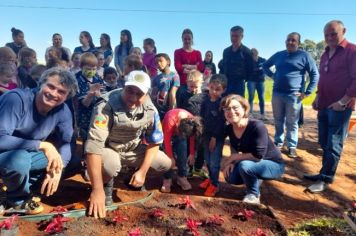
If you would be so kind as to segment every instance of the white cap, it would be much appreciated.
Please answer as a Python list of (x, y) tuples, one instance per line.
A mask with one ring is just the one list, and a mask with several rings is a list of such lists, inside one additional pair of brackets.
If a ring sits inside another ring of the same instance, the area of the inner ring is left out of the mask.
[(138, 87), (145, 95), (148, 92), (151, 87), (151, 80), (147, 73), (144, 73), (146, 72), (136, 70), (129, 73), (128, 76), (125, 86), (134, 86)]

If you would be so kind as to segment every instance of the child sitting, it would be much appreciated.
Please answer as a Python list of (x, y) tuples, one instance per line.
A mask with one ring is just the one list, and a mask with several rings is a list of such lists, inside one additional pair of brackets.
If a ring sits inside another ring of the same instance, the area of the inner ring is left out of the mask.
[(216, 74), (211, 77), (208, 86), (208, 95), (205, 99), (202, 104), (201, 111), (201, 115), (203, 119), (204, 127), (203, 139), (204, 157), (206, 163), (209, 171), (209, 178), (200, 184), (200, 187), (206, 190), (204, 194), (206, 196), (213, 197), (219, 190), (219, 178), (220, 164), (222, 156), (222, 152), (224, 143), (224, 115), (220, 108), (221, 96), (225, 90), (227, 85), (227, 80), (225, 76), (221, 74)]
[(77, 82), (78, 80), (79, 92), (77, 93), (78, 103), (78, 111), (77, 116), (79, 132), (80, 137), (84, 140), (86, 140), (90, 122), (92, 112), (95, 102), (101, 95), (100, 91), (104, 84), (103, 80), (98, 77), (96, 73), (98, 60), (93, 53), (88, 52), (81, 55), (81, 71), (76, 74)]
[[(124, 87), (124, 83), (123, 83), (119, 85), (118, 82), (118, 74), (116, 70), (112, 67), (106, 67), (103, 74), (104, 78), (105, 88), (106, 92), (108, 92), (118, 88), (122, 88)], [(122, 81), (121, 79), (120, 81)]]
[(168, 110), (173, 109), (176, 105), (176, 92), (180, 86), (179, 77), (177, 73), (171, 71), (169, 67), (170, 67), (171, 61), (168, 55), (164, 53), (158, 53), (155, 57), (157, 67), (162, 73), (156, 76), (152, 80), (152, 88), (151, 97), (154, 104), (158, 110), (161, 120), (163, 120), (164, 116)]
[(16, 88), (17, 86), (16, 84), (11, 81), (16, 80), (17, 73), (17, 69), (15, 65), (12, 63), (3, 63), (1, 64), (0, 65), (0, 95), (8, 91)]

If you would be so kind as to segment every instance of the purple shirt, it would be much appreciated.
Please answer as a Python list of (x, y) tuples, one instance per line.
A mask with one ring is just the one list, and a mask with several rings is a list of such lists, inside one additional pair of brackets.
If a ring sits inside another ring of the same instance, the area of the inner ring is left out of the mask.
[(150, 53), (143, 53), (142, 57), (143, 63), (147, 68), (148, 71), (151, 78), (155, 77), (157, 74), (157, 70), (156, 66), (155, 57), (156, 54), (154, 53), (148, 54)]
[[(333, 56), (329, 59), (329, 47), (326, 47), (325, 51), (321, 57), (320, 64), (320, 79), (318, 85), (318, 105), (319, 109), (326, 108), (333, 103), (338, 101), (345, 95), (352, 97), (356, 97), (356, 45), (349, 43), (345, 38), (338, 46)], [(355, 103), (355, 99), (351, 99), (353, 100), (346, 106), (354, 109)]]

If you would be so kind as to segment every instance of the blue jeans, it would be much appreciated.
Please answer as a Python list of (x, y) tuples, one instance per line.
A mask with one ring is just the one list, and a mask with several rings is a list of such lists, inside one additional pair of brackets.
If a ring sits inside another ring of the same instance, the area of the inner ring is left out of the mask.
[[(30, 197), (31, 193), (31, 189), (39, 187), (42, 183), (43, 178), (45, 177), (48, 160), (42, 151), (14, 150), (0, 153), (0, 175), (7, 189), (6, 195), (9, 202), (17, 205), (22, 203), (22, 202)], [(63, 172), (62, 176), (63, 178), (72, 176), (77, 173), (78, 168), (80, 164), (80, 158), (72, 158)]]
[(243, 97), (245, 97), (245, 81), (240, 79), (235, 79), (234, 81), (228, 80), (228, 83), (226, 91), (224, 94), (224, 96), (231, 94), (237, 94)]
[[(188, 159), (188, 145), (189, 137), (188, 139), (184, 137), (180, 136), (173, 136), (172, 139), (172, 144), (173, 152), (176, 156), (176, 164), (178, 171), (178, 176), (183, 177), (187, 177), (188, 167), (187, 163)], [(172, 172), (172, 169), (170, 170), (164, 174), (164, 178), (167, 179), (172, 178), (173, 170)]]
[(248, 94), (248, 98), (250, 106), (250, 111), (252, 114), (253, 110), (253, 103), (255, 91), (256, 89), (257, 91), (259, 101), (260, 113), (262, 115), (264, 115), (264, 110), (265, 102), (264, 98), (265, 94), (265, 86), (264, 81), (259, 82), (249, 81), (247, 82)]
[(210, 138), (205, 138), (204, 141), (204, 156), (209, 172), (209, 176), (212, 184), (217, 187), (219, 184), (219, 174), (221, 161), (223, 148), (224, 142), (223, 140), (218, 140), (217, 139), (215, 148), (211, 153), (209, 150), (209, 146)]
[(287, 144), (288, 148), (296, 148), (298, 143), (298, 122), (300, 113), (301, 105), (301, 101), (299, 97), (292, 94), (284, 94), (273, 92), (272, 101), (273, 114), (275, 122), (275, 131), (274, 142), (278, 145), (283, 145), (284, 141), (284, 129), (286, 126), (286, 136)]
[(322, 167), (320, 171), (320, 176), (321, 180), (327, 183), (332, 183), (335, 175), (338, 164), (343, 148), (343, 144), (346, 137), (349, 122), (352, 112), (349, 108), (344, 111), (336, 111), (330, 108), (326, 108), (318, 111), (318, 127), (319, 143), (323, 151), (322, 163)]
[(245, 184), (247, 189), (247, 194), (253, 194), (260, 197), (259, 183), (259, 179), (266, 180), (272, 180), (280, 177), (284, 172), (285, 163), (278, 163), (273, 161), (267, 160), (261, 160), (257, 162), (247, 160), (241, 161), (235, 164), (235, 167), (226, 180), (229, 183), (238, 185)]

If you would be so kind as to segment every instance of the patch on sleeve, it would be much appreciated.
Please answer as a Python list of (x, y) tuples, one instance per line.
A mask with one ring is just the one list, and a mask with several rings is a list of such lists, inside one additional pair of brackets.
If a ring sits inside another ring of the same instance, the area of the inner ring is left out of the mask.
[(161, 143), (163, 140), (163, 134), (162, 127), (158, 113), (155, 112), (154, 119), (153, 129), (151, 133), (148, 135), (146, 135), (146, 140), (147, 138), (148, 143)]
[(94, 126), (102, 129), (107, 127), (108, 124), (107, 119), (106, 117), (100, 114), (98, 115), (96, 115), (94, 121)]

